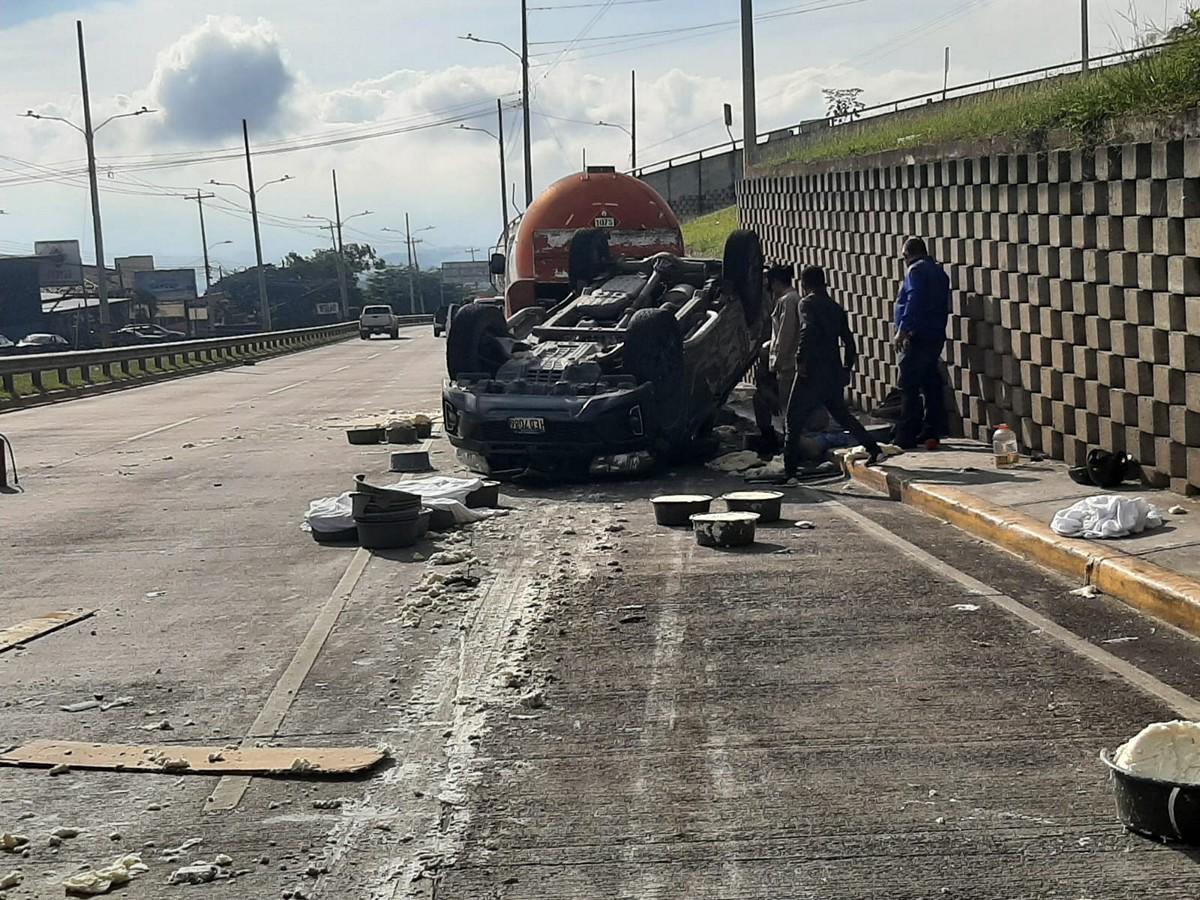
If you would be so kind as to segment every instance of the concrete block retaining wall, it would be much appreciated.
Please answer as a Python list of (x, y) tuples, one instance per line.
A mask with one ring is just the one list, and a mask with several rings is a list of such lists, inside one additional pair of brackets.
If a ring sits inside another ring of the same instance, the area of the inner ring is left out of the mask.
[(742, 224), (760, 230), (768, 261), (823, 264), (859, 338), (862, 361), (850, 389), (855, 402), (868, 408), (896, 385), (896, 355), (890, 341), (894, 301), (903, 272), (900, 250), (906, 236), (924, 236), (950, 276), (953, 291), (946, 360), (963, 433), (986, 440), (1001, 421), (1013, 426), (1025, 448), (1079, 464), (1092, 446), (1128, 451), (1176, 490), (1200, 491), (1200, 139), (1106, 145), (1095, 150), (1012, 153), (924, 161), (893, 153), (850, 163), (787, 167), (751, 173), (738, 190)]

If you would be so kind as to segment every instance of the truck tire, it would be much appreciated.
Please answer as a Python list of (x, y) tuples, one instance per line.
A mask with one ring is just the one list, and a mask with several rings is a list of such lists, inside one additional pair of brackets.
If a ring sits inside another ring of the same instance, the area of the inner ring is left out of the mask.
[(624, 373), (635, 377), (640, 384), (653, 383), (655, 393), (656, 417), (662, 436), (669, 445), (676, 445), (685, 437), (682, 433), (687, 421), (686, 389), (684, 383), (684, 361), (682, 340), (675, 317), (670, 311), (662, 309), (643, 309), (634, 313), (627, 329), (622, 355)]
[(389, 332), (389, 336), (391, 340), (397, 340), (399, 336), (398, 329), (397, 327), (393, 327)]
[(368, 332), (364, 331), (360, 331), (360, 340), (368, 340), (370, 336)]
[(607, 231), (600, 229), (579, 229), (572, 237), (569, 249), (568, 278), (571, 290), (577, 290), (609, 270), (612, 262)]
[(464, 373), (482, 373), (493, 377), (509, 356), (508, 351), (499, 339), (508, 336), (507, 324), (501, 311), (496, 307), (483, 304), (470, 304), (462, 308), (455, 317), (452, 328), (447, 331), (446, 346), (447, 371), (450, 377), (455, 378)]
[(725, 242), (723, 258), (723, 279), (730, 284), (741, 300), (746, 321), (751, 324), (758, 322), (763, 310), (763, 290), (764, 258), (760, 239), (756, 232), (740, 228), (731, 233)]

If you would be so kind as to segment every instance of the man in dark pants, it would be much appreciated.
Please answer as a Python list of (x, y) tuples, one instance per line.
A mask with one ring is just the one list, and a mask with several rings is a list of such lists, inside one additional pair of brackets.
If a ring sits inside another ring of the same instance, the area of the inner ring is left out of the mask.
[(793, 476), (799, 467), (800, 454), (799, 441), (805, 424), (813, 412), (824, 406), (832, 418), (864, 446), (871, 455), (869, 464), (878, 461), (882, 452), (878, 444), (846, 406), (844, 392), (857, 359), (857, 348), (845, 311), (829, 297), (824, 270), (817, 266), (809, 266), (802, 271), (798, 337), (796, 356), (796, 379), (788, 405), (784, 460), (785, 474)]
[(895, 432), (895, 444), (910, 450), (923, 442), (928, 449), (936, 449), (940, 438), (948, 433), (943, 384), (939, 364), (944, 345), (950, 302), (949, 279), (941, 266), (930, 257), (925, 242), (918, 237), (907, 239), (903, 250), (906, 272), (895, 310), (895, 342), (900, 352), (899, 385), (902, 395), (901, 418)]

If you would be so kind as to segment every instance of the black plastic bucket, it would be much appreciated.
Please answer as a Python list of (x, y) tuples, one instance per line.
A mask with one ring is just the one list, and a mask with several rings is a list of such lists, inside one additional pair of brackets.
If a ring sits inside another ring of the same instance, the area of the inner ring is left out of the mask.
[(1162, 841), (1200, 847), (1200, 785), (1183, 784), (1142, 776), (1120, 767), (1111, 759), (1107, 751), (1101, 751), (1101, 760), (1107, 766), (1120, 820), (1129, 830)]

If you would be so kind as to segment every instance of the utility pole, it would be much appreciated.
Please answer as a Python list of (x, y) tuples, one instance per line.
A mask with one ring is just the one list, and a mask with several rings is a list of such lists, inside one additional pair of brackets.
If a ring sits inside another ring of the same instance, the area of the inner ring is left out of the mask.
[(77, 19), (77, 33), (84, 121), (84, 133), (87, 155), (97, 272), (97, 287), (101, 346), (111, 347), (111, 323), (100, 207), (92, 122), (82, 22)]
[(203, 194), (198, 188), (195, 197), (198, 206), (201, 235), (203, 250), (206, 290), (211, 287), (211, 272), (205, 226), (202, 201), (203, 199), (216, 197), (213, 193)]
[(521, 55), (522, 69), (522, 88), (525, 188), (525, 202), (526, 208), (533, 203), (533, 187), (531, 153), (529, 74), (528, 29), (527, 0), (521, 0), (522, 32), (522, 51)]
[(257, 278), (260, 307), (259, 313), (260, 325), (263, 331), (272, 331), (271, 316), (267, 292), (266, 279), (263, 261), (261, 241), (248, 133), (247, 120), (242, 119), (248, 183), (248, 190), (251, 206), (257, 265)]
[(332, 177), (335, 206), (335, 219), (337, 230), (335, 249), (336, 251), (341, 310), (343, 321), (349, 317), (349, 300), (342, 237), (342, 221), (340, 215), (340, 207), (336, 174), (336, 170), (332, 170)]
[(636, 70), (632, 70), (631, 76), (631, 170), (637, 168), (637, 113), (636, 90)]
[(405, 233), (408, 256), (408, 272), (410, 315), (416, 315), (416, 297), (414, 280), (413, 259), (414, 255), (411, 231), (409, 218), (409, 214), (405, 212)]
[(502, 241), (501, 252), (507, 254), (509, 238), (509, 215), (507, 207), (507, 189), (503, 114), (501, 101), (498, 97), (497, 103), (499, 156), (500, 166), (500, 183), (502, 214)]
[(753, 14), (753, 0), (741, 0), (742, 73), (743, 91), (743, 170), (748, 171), (753, 161), (757, 135), (756, 111)]
[(944, 79), (942, 97), (943, 102), (947, 99), (948, 85), (948, 78), (950, 67), (950, 46), (945, 46), (944, 63)]
[(470, 253), (472, 262), (476, 262), (476, 258), (475, 253), (479, 252), (480, 248), (473, 247), (469, 247), (465, 250)]
[(1089, 27), (1088, 0), (1081, 0), (1081, 73), (1084, 77), (1088, 77), (1090, 66)]

